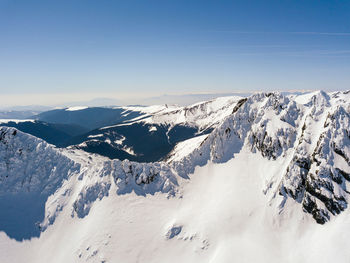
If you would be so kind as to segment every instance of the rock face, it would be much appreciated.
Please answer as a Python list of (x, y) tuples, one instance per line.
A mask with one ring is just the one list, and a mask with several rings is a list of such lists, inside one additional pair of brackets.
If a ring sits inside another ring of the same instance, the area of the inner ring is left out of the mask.
[[(305, 211), (312, 214), (316, 221), (322, 224), (329, 220), (331, 215), (335, 215), (341, 212), (347, 207), (349, 174), (350, 162), (349, 163), (350, 142), (349, 131), (350, 127), (349, 116), (349, 112), (344, 109), (344, 105), (340, 105), (335, 108), (320, 112), (316, 112), (317, 109), (307, 116), (292, 160), (288, 167), (284, 178), (281, 185), (281, 194), (285, 196), (289, 196), (301, 203)], [(323, 123), (318, 134), (312, 133), (308, 127), (311, 122), (317, 121), (321, 114), (327, 118), (318, 120)], [(311, 143), (314, 143), (311, 148)]]

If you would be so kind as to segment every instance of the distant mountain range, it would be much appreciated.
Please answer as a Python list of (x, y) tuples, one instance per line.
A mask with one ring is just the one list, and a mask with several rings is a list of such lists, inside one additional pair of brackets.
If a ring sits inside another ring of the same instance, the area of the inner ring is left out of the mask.
[(150, 106), (104, 107), (73, 107), (48, 111), (32, 116), (33, 120), (0, 120), (4, 126), (14, 127), (24, 132), (31, 134), (59, 147), (69, 147), (84, 150), (91, 153), (96, 153), (114, 159), (140, 161), (157, 161), (166, 157), (178, 142), (197, 136), (209, 133), (224, 118), (233, 110), (234, 102), (242, 98), (230, 96), (198, 103), (185, 107), (168, 105)]

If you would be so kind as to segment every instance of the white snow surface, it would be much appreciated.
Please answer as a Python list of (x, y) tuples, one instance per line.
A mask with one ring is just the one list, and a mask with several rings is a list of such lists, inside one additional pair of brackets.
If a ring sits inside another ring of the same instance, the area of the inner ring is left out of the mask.
[(6, 124), (10, 122), (15, 122), (17, 124), (23, 122), (35, 122), (35, 120), (31, 119), (0, 119), (0, 125), (1, 123)]
[[(40, 236), (33, 236), (22, 241), (11, 238), (11, 228), (4, 232), (0, 232), (0, 262), (223, 262), (348, 262), (350, 255), (347, 242), (350, 231), (350, 209), (329, 210), (323, 196), (335, 201), (335, 207), (340, 208), (348, 199), (347, 191), (349, 182), (346, 178), (350, 170), (350, 117), (349, 92), (328, 93), (316, 92), (308, 97), (286, 97), (279, 94), (256, 94), (239, 103), (242, 98), (222, 98), (175, 112), (149, 117), (148, 122), (194, 123), (204, 129), (216, 122), (215, 128), (210, 134), (196, 137), (178, 144), (165, 162), (146, 163), (112, 160), (77, 150), (57, 149), (41, 140), (11, 128), (0, 128), (0, 200), (9, 200), (6, 206), (10, 215), (15, 210), (17, 197), (28, 193), (47, 198), (42, 208), (44, 215), (39, 224), (41, 229)], [(4, 225), (4, 218), (10, 217), (1, 206), (0, 227)], [(316, 204), (310, 213), (305, 212), (303, 205), (312, 204), (313, 199)], [(317, 224), (313, 216), (326, 218), (326, 224)], [(205, 113), (212, 116), (205, 120)]]
[(157, 129), (155, 126), (152, 126), (149, 128), (149, 132), (153, 132), (158, 130)]
[(83, 110), (88, 108), (88, 106), (75, 106), (67, 108), (64, 110), (69, 111), (76, 111)]
[(197, 103), (186, 107), (168, 108), (162, 110), (141, 121), (146, 123), (155, 124), (160, 124), (172, 126), (179, 124), (197, 127), (201, 130), (204, 130), (218, 124), (230, 115), (237, 101), (239, 101), (243, 97), (233, 96), (226, 97), (222, 97), (208, 101)]
[(105, 136), (102, 134), (97, 134), (95, 135), (90, 135), (88, 136), (89, 140), (91, 138), (96, 138)]

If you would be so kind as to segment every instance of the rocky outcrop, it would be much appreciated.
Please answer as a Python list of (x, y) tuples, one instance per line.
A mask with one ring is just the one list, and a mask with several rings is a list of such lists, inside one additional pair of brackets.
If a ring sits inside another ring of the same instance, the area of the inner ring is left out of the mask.
[(280, 205), (282, 208), (287, 198), (291, 198), (298, 202), (306, 213), (310, 213), (318, 223), (324, 224), (333, 216), (339, 214), (347, 208), (350, 173), (350, 139), (349, 102), (344, 97), (347, 93), (336, 93), (331, 96), (321, 91), (316, 93), (303, 103), (299, 103), (279, 93), (256, 94), (244, 100), (238, 101), (231, 115), (208, 136), (203, 141), (201, 146), (180, 160), (170, 162), (175, 170), (184, 175), (193, 172), (196, 165), (203, 165), (210, 160), (214, 162), (225, 162), (232, 158), (244, 148), (246, 148), (255, 153), (259, 153), (264, 157), (272, 161), (282, 157), (290, 162), (282, 172), (281, 180), (274, 189), (283, 199)]
[(331, 216), (339, 214), (347, 208), (348, 198), (349, 193), (348, 188), (350, 165), (348, 158), (348, 154), (350, 150), (350, 141), (348, 136), (350, 125), (349, 113), (344, 109), (343, 105), (339, 105), (334, 109), (330, 106), (329, 102), (316, 104), (315, 102), (320, 100), (316, 96), (312, 99), (314, 102), (310, 113), (306, 116), (298, 142), (295, 148), (293, 158), (288, 166), (280, 186), (280, 194), (286, 198), (290, 197), (302, 204), (304, 211), (311, 214), (317, 222), (322, 224), (330, 220)]

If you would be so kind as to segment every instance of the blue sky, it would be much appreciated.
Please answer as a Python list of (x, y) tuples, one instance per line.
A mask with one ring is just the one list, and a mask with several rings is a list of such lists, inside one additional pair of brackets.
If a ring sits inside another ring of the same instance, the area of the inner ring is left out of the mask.
[(257, 1), (158, 0), (141, 1), (95, 0), (44, 1), (26, 0), (0, 0), (0, 89), (3, 99), (26, 94), (65, 94), (74, 101), (81, 95), (93, 97), (100, 95), (128, 96), (173, 93), (220, 92), (311, 89), (338, 90), (350, 89), (350, 1), (296, 1)]

